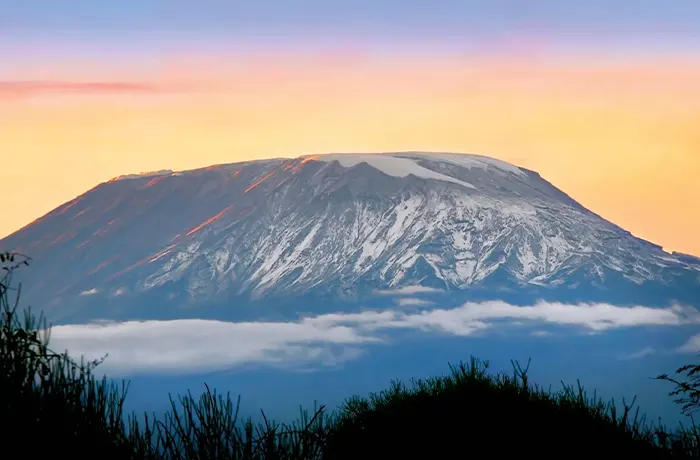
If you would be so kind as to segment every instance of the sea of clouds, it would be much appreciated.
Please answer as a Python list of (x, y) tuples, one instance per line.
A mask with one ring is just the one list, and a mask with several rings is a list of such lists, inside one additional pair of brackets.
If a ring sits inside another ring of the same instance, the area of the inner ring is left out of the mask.
[[(103, 369), (112, 373), (215, 371), (252, 363), (285, 366), (297, 364), (333, 365), (360, 357), (370, 347), (390, 343), (389, 333), (393, 331), (410, 331), (457, 336), (483, 336), (513, 325), (528, 327), (531, 337), (547, 337), (558, 327), (573, 328), (583, 333), (598, 334), (625, 328), (654, 327), (668, 328), (686, 325), (700, 325), (700, 312), (692, 307), (674, 306), (667, 308), (654, 308), (642, 306), (619, 306), (598, 303), (578, 305), (544, 302), (528, 306), (518, 306), (499, 301), (468, 303), (455, 308), (425, 308), (430, 302), (412, 296), (418, 292), (409, 290), (401, 294), (394, 308), (380, 311), (370, 310), (359, 313), (334, 313), (307, 317), (291, 322), (231, 322), (191, 319), (160, 321), (96, 322), (95, 323), (56, 326), (51, 329), (51, 347), (58, 351), (67, 350), (72, 356), (96, 359), (108, 354)], [(694, 353), (700, 350), (700, 332), (670, 352), (677, 353)], [(624, 359), (642, 358), (658, 351), (650, 346), (628, 355)]]

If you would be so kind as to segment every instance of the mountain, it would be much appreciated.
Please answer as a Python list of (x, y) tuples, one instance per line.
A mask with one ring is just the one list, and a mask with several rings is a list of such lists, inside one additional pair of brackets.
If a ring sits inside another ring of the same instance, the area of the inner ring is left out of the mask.
[(401, 290), (418, 295), (438, 295), (443, 303), (495, 298), (522, 303), (543, 299), (563, 301), (601, 301), (658, 306), (674, 301), (696, 303), (700, 297), (700, 258), (667, 252), (591, 212), (535, 172), (483, 156), (461, 154), (404, 152), (387, 154), (331, 154), (244, 162), (179, 172), (166, 170), (118, 177), (93, 188), (0, 241), (0, 251), (15, 250), (32, 256), (31, 268), (21, 273), (26, 298), (56, 322), (140, 318), (207, 317), (226, 319), (295, 315), (300, 312), (350, 310), (389, 301), (383, 292)]

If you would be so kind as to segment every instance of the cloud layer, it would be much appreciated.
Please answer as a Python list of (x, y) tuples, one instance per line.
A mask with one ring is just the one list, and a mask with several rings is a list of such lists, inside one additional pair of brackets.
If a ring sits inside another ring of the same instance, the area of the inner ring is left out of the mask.
[[(231, 368), (242, 364), (263, 363), (279, 366), (292, 366), (310, 364), (333, 365), (356, 358), (362, 354), (364, 346), (388, 341), (387, 333), (392, 330), (415, 330), (461, 336), (487, 333), (505, 324), (533, 325), (538, 327), (530, 333), (541, 338), (550, 334), (542, 325), (579, 327), (588, 332), (601, 332), (613, 329), (647, 326), (676, 326), (700, 323), (700, 312), (693, 308), (676, 306), (664, 309), (637, 306), (622, 307), (605, 304), (569, 305), (543, 302), (530, 306), (514, 306), (498, 300), (480, 303), (468, 303), (458, 308), (425, 310), (411, 313), (399, 310), (371, 311), (351, 314), (337, 313), (304, 318), (296, 322), (247, 322), (237, 323), (207, 320), (138, 321), (57, 326), (52, 329), (52, 347), (57, 350), (67, 350), (73, 355), (94, 359), (109, 353), (105, 366), (111, 372), (123, 373), (142, 372), (203, 371)], [(694, 352), (700, 350), (700, 333), (677, 351)]]

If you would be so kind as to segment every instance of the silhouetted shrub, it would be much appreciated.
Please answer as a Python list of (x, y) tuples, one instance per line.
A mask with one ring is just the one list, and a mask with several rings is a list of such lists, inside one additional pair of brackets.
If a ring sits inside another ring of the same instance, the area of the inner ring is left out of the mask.
[(39, 457), (53, 455), (60, 451), (77, 455), (84, 453), (98, 457), (107, 456), (127, 457), (133, 450), (123, 433), (122, 410), (126, 389), (120, 390), (103, 379), (97, 382), (92, 373), (99, 361), (77, 363), (65, 353), (56, 353), (49, 348), (49, 331), (42, 317), (36, 318), (28, 308), (21, 320), (18, 313), (20, 289), (11, 286), (12, 272), (22, 265), (27, 265), (27, 259), (18, 254), (0, 254), (3, 273), (0, 283), (0, 411), (4, 420), (2, 437), (7, 440), (6, 447), (12, 449), (12, 440), (37, 439), (34, 444), (27, 446), (24, 442), (15, 449), (29, 449), (27, 455)]
[(527, 372), (514, 363), (514, 375), (498, 374), (492, 376), (487, 373), (489, 363), (473, 358), (470, 363), (451, 367), (451, 375), (416, 381), (409, 388), (396, 381), (390, 389), (366, 398), (354, 397), (346, 402), (336, 426), (331, 430), (327, 442), (328, 459), (363, 458), (456, 458), (509, 457), (531, 455), (547, 458), (567, 458), (580, 455), (634, 456), (638, 458), (667, 458), (668, 451), (658, 444), (658, 430), (646, 427), (643, 418), (638, 417), (638, 411), (631, 417), (632, 404), (628, 405), (623, 402), (624, 410), (618, 415), (614, 403), (605, 404), (594, 396), (589, 399), (583, 388), (566, 386), (558, 393), (547, 392), (528, 382)]

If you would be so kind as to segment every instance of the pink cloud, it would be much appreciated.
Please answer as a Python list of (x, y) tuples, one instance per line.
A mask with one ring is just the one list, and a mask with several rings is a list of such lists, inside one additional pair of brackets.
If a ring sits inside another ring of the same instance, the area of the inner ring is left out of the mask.
[(0, 81), (0, 97), (27, 97), (42, 93), (92, 94), (131, 93), (150, 93), (159, 92), (158, 88), (152, 85), (141, 83), (119, 82), (77, 82), (55, 81), (32, 81), (15, 80), (11, 81)]

